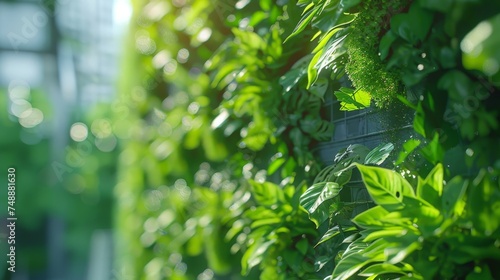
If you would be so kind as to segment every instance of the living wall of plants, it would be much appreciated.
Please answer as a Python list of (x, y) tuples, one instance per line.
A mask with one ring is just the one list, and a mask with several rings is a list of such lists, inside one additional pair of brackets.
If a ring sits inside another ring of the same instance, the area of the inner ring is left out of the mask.
[[(119, 96), (113, 106), (113, 132), (119, 135), (118, 183), (115, 187), (116, 207), (117, 269), (132, 279), (345, 279), (352, 278), (387, 279), (499, 279), (500, 243), (500, 200), (498, 140), (499, 42), (494, 35), (500, 28), (500, 4), (480, 0), (414, 1), (368, 0), (306, 1), (190, 1), (136, 0)], [(413, 125), (418, 137), (408, 137), (402, 146), (384, 142), (376, 147), (366, 147), (354, 143), (332, 156), (333, 164), (325, 167), (312, 151), (317, 143), (331, 139), (335, 130), (322, 108), (325, 100), (338, 99), (342, 110), (361, 110), (368, 107), (388, 111), (388, 116), (397, 120), (397, 112), (390, 112), (392, 104), (403, 104), (415, 112)], [(352, 201), (349, 197), (350, 181), (361, 178), (371, 198), (364, 201)], [(361, 205), (367, 209), (356, 215), (352, 211)]]

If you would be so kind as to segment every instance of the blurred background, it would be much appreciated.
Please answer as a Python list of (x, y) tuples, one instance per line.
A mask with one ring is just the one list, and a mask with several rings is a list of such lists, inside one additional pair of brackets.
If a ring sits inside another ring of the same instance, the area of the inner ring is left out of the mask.
[[(7, 177), (7, 170), (13, 166), (16, 170), (16, 254), (16, 273), (8, 273), (6, 259), (8, 231), (4, 225), (0, 230), (2, 251), (0, 265), (2, 273), (0, 279), (110, 279), (112, 272), (113, 251), (111, 230), (113, 201), (112, 190), (116, 180), (115, 167), (117, 138), (110, 132), (110, 121), (91, 112), (97, 104), (109, 104), (116, 96), (116, 88), (120, 59), (123, 54), (124, 37), (131, 14), (131, 4), (126, 0), (14, 0), (0, 0), (0, 167), (2, 176)], [(1, 190), (2, 225), (6, 220), (7, 200), (7, 186)]]

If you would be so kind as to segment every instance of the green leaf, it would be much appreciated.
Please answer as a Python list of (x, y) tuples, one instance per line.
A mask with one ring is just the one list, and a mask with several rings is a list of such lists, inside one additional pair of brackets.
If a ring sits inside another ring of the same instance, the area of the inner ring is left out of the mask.
[(461, 102), (465, 99), (470, 98), (474, 92), (474, 83), (470, 79), (464, 72), (457, 70), (450, 70), (445, 73), (438, 81), (438, 88), (449, 91), (449, 97), (454, 100)]
[(394, 146), (391, 142), (386, 144), (381, 144), (368, 153), (364, 161), (364, 164), (370, 164), (381, 165), (390, 154), (394, 148)]
[(269, 166), (267, 170), (267, 174), (270, 175), (274, 174), (286, 161), (286, 159), (284, 158), (278, 158), (274, 160), (273, 160), (271, 164)]
[(254, 207), (245, 211), (244, 213), (244, 217), (249, 219), (253, 221), (259, 220), (263, 220), (272, 219), (276, 218), (278, 215), (275, 210), (271, 210), (271, 207), (265, 206), (257, 206), (259, 207)]
[[(311, 212), (313, 212), (325, 201), (333, 198), (337, 196), (341, 189), (337, 183), (329, 182), (324, 183), (319, 183), (314, 185), (310, 188), (300, 197), (300, 201), (302, 205)], [(310, 207), (308, 207), (310, 202), (313, 202)]]
[(420, 150), (421, 155), (426, 159), (433, 164), (436, 164), (443, 161), (445, 151), (444, 150), (440, 142), (440, 138), (438, 133), (435, 133), (432, 140), (426, 146)]
[(314, 84), (310, 86), (309, 91), (310, 92), (314, 95), (322, 99), (323, 99), (329, 84), (327, 79), (325, 78), (319, 78)]
[(402, 214), (407, 217), (414, 217), (421, 220), (418, 222), (424, 221), (427, 217), (433, 224), (441, 222), (442, 218), (438, 216), (440, 216), (440, 211), (430, 203), (418, 197), (405, 196), (403, 199), (403, 203), (405, 204), (405, 209), (401, 210)]
[(417, 106), (411, 102), (406, 98), (401, 95), (397, 95), (396, 97), (397, 97), (399, 101), (400, 101), (405, 105), (410, 108), (416, 111), (417, 110)]
[(289, 250), (286, 254), (283, 255), (283, 259), (284, 259), (286, 264), (296, 273), (300, 273), (301, 271), (301, 265), (304, 261), (304, 257), (299, 252), (294, 250), (294, 251)]
[(225, 274), (229, 272), (231, 268), (230, 261), (231, 257), (229, 253), (228, 248), (223, 247), (227, 245), (224, 241), (222, 231), (220, 227), (213, 223), (204, 228), (204, 241), (206, 257), (209, 266), (217, 273)]
[(391, 30), (404, 39), (410, 43), (415, 44), (425, 39), (429, 31), (432, 24), (433, 18), (433, 13), (421, 8), (417, 1), (410, 6), (409, 13), (403, 13), (395, 15), (391, 19)]
[(311, 10), (306, 13), (301, 19), (291, 34), (285, 39), (284, 43), (285, 43), (290, 39), (294, 37), (304, 30), (307, 26), (312, 20), (319, 11), (320, 10), (320, 6), (316, 6)]
[(356, 6), (360, 3), (361, 3), (361, 0), (341, 0), (340, 2), (340, 6), (342, 10), (342, 11), (346, 11)]
[[(339, 6), (339, 1), (337, 0), (335, 1), (324, 1), (322, 5), (321, 10), (317, 17), (313, 21), (311, 25), (313, 28), (318, 30), (322, 33), (325, 33), (340, 26), (345, 25), (351, 22), (354, 17), (355, 19), (355, 14), (351, 13), (347, 13), (343, 11), (342, 7)], [(314, 40), (317, 35), (315, 35), (311, 41)]]
[(259, 2), (261, 9), (265, 11), (269, 11), (271, 8), (272, 4), (271, 0), (260, 0)]
[(308, 70), (308, 83), (307, 88), (314, 84), (319, 74), (323, 69), (328, 68), (333, 69), (337, 68), (335, 61), (344, 55), (346, 51), (343, 45), (346, 36), (346, 26), (354, 20), (356, 16), (352, 15), (344, 15), (339, 18), (339, 23), (333, 27), (329, 28), (327, 33), (321, 38), (318, 44), (313, 51), (314, 56), (309, 65)]
[(313, 117), (312, 115), (309, 115), (299, 121), (300, 127), (302, 131), (309, 134), (313, 138), (320, 141), (326, 141), (330, 140), (333, 134), (334, 130), (333, 123), (325, 120), (318, 120), (317, 117)]
[(498, 230), (500, 226), (500, 188), (497, 180), (495, 183), (491, 178), (487, 171), (483, 169), (473, 181), (473, 186), (471, 187), (467, 202), (469, 216), (473, 223), (475, 229), (487, 236)]
[(352, 169), (345, 169), (349, 167), (350, 162), (346, 162), (347, 164), (340, 163), (331, 165), (326, 167), (322, 170), (318, 174), (315, 178), (314, 183), (325, 182), (334, 182), (342, 186), (346, 184), (350, 180), (352, 173)]
[[(316, 225), (316, 227), (319, 227), (319, 224), (328, 218), (329, 213), (327, 211), (325, 216), (325, 212), (324, 208), (320, 209), (321, 206), (324, 205), (337, 196), (342, 188), (337, 183), (331, 182), (324, 182), (315, 184), (306, 190), (300, 197), (300, 205), (305, 208), (308, 213), (310, 218)], [(319, 218), (315, 213), (316, 214), (320, 214)], [(325, 205), (329, 207), (329, 204)]]
[(342, 74), (344, 65), (341, 59), (346, 56), (347, 49), (344, 45), (345, 40), (347, 36), (347, 32), (345, 28), (341, 30), (331, 39), (328, 42), (321, 52), (319, 59), (315, 62), (314, 66), (319, 74), (323, 69), (332, 69), (332, 75), (336, 74), (338, 79)]
[(315, 271), (317, 272), (321, 270), (324, 266), (330, 262), (333, 258), (332, 256), (318, 256), (315, 261), (314, 263), (315, 267)]
[(379, 48), (380, 56), (381, 60), (384, 60), (388, 55), (389, 54), (391, 45), (396, 41), (397, 37), (390, 29), (385, 35), (381, 38)]
[(310, 88), (313, 83), (317, 80), (318, 76), (318, 71), (316, 67), (316, 65), (319, 60), (321, 56), (321, 52), (319, 52), (314, 55), (309, 64), (307, 69), (308, 83), (306, 87), (308, 89)]
[(375, 258), (369, 258), (363, 255), (363, 251), (368, 247), (368, 243), (362, 242), (358, 240), (349, 245), (348, 249), (347, 249), (342, 258), (338, 263), (335, 268), (332, 275), (333, 280), (341, 280), (348, 279), (355, 274), (366, 265), (370, 263), (375, 262), (383, 261), (385, 259), (383, 257)]
[(335, 155), (334, 162), (340, 164), (342, 161), (346, 160), (346, 161), (350, 160), (349, 163), (350, 164), (353, 162), (357, 162), (361, 163), (361, 159), (367, 158), (366, 157), (366, 156), (370, 151), (366, 146), (358, 144), (352, 144), (347, 147), (348, 148), (342, 149)]
[(399, 267), (395, 265), (386, 263), (378, 263), (380, 264), (375, 264), (371, 265), (359, 273), (360, 276), (369, 277), (377, 276), (382, 274), (391, 273), (400, 273), (405, 274), (405, 273), (402, 268)]
[(443, 193), (443, 168), (442, 164), (437, 164), (431, 171), (423, 181), (419, 176), (417, 190), (417, 197), (421, 198), (428, 202), (436, 208), (439, 209), (441, 206), (441, 197)]
[(295, 245), (296, 249), (303, 255), (307, 255), (306, 254), (308, 250), (309, 246), (308, 240), (305, 238), (303, 238)]
[(425, 137), (426, 137), (427, 133), (428, 123), (428, 118), (426, 118), (426, 114), (422, 101), (419, 101), (416, 108), (416, 112), (413, 123), (413, 127), (415, 131), (416, 132)]
[(312, 53), (315, 54), (319, 52), (322, 52), (325, 47), (332, 37), (344, 28), (336, 27), (327, 32), (319, 41), (317, 46), (313, 49)]
[(341, 233), (345, 233), (354, 232), (358, 230), (356, 229), (358, 228), (354, 227), (343, 228), (342, 231), (340, 229), (338, 225), (328, 229), (328, 230), (321, 238), (315, 246), (315, 247), (340, 235)]
[(367, 210), (366, 210), (354, 217), (352, 221), (359, 226), (365, 228), (375, 228), (377, 229), (385, 226), (388, 224), (382, 219), (389, 213), (386, 209), (381, 206), (376, 206)]
[(407, 229), (406, 229), (402, 227), (384, 227), (384, 228), (373, 232), (367, 235), (363, 240), (365, 242), (371, 242), (381, 238), (388, 237), (399, 237), (403, 236), (407, 233)]
[(418, 2), (423, 6), (421, 7), (423, 7), (430, 10), (434, 10), (439, 11), (445, 13), (450, 11), (450, 10), (451, 5), (456, 1), (452, 0), (442, 0), (438, 1), (432, 0), (422, 0)]
[(259, 183), (253, 180), (249, 181), (251, 188), (251, 192), (255, 200), (261, 205), (267, 206), (271, 206), (276, 204), (280, 201), (284, 201), (284, 194), (281, 188), (277, 185), (270, 182)]
[(269, 240), (264, 242), (261, 238), (251, 245), (249, 247), (243, 255), (241, 260), (241, 264), (242, 268), (241, 273), (243, 276), (248, 275), (249, 271), (254, 267), (258, 265), (262, 262), (269, 247), (275, 243), (276, 239)]
[(216, 131), (212, 130), (209, 126), (206, 126), (203, 131), (202, 143), (203, 149), (207, 158), (213, 161), (221, 161), (227, 158), (228, 152), (221, 138)]
[(405, 236), (400, 236), (397, 238), (404, 238), (408, 241), (412, 240), (412, 243), (407, 242), (403, 242), (402, 247), (391, 247), (386, 249), (385, 252), (389, 263), (394, 264), (400, 263), (406, 259), (406, 257), (413, 253), (415, 251), (421, 249), (421, 243), (417, 241), (420, 236), (413, 234), (409, 234)]
[(374, 202), (383, 207), (387, 210), (390, 211), (403, 206), (403, 196), (407, 196), (414, 197), (415, 195), (412, 186), (398, 173), (394, 171), (378, 167), (373, 167), (356, 164), (361, 173), (364, 182), (368, 191)]
[[(272, 125), (269, 119), (266, 119), (262, 122), (254, 122), (250, 123), (247, 130), (247, 134), (245, 136), (242, 141), (246, 147), (254, 151), (258, 151), (262, 150), (267, 143), (273, 132), (271, 131)], [(254, 120), (258, 117), (254, 115)]]
[(370, 94), (368, 92), (360, 90), (355, 90), (348, 88), (343, 87), (338, 90), (334, 92), (335, 95), (340, 102), (341, 107), (340, 110), (345, 111), (349, 111), (362, 109), (366, 108), (370, 106), (371, 98)]
[(486, 265), (482, 265), (481, 267), (478, 266), (479, 269), (475, 269), (468, 274), (465, 279), (466, 280), (492, 280), (494, 279), (489, 268), (490, 267)]
[(308, 61), (309, 62), (311, 58), (311, 55), (307, 55), (296, 62), (289, 71), (282, 76), (279, 81), (280, 85), (282, 85), (286, 93), (287, 92), (288, 92), (299, 83), (300, 80), (304, 78), (307, 72)]
[(406, 207), (400, 212), (406, 217), (413, 218), (417, 226), (410, 225), (408, 228), (413, 229), (418, 226), (418, 229), (424, 237), (432, 236), (438, 234), (437, 230), (442, 224), (444, 218), (439, 210), (429, 203), (417, 197), (404, 197), (403, 201)]
[(397, 160), (395, 161), (395, 165), (398, 165), (404, 162), (407, 157), (421, 144), (420, 140), (414, 139), (410, 139), (403, 144), (403, 149), (399, 154)]
[(278, 225), (282, 222), (282, 218), (280, 217), (272, 217), (270, 218), (266, 218), (258, 219), (252, 222), (250, 226), (252, 229), (264, 226)]

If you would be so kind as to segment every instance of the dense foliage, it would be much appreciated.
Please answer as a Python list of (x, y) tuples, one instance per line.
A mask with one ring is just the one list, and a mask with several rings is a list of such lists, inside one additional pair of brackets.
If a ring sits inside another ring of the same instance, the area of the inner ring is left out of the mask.
[[(235, 5), (220, 1), (144, 1), (135, 1), (135, 23), (131, 29), (129, 57), (125, 66), (120, 99), (113, 105), (115, 132), (120, 138), (119, 181), (115, 189), (117, 208), (118, 268), (134, 279), (343, 279), (350, 277), (428, 279), (493, 279), (498, 276), (499, 239), (498, 218), (498, 155), (494, 146), (498, 141), (498, 72), (496, 51), (499, 42), (484, 33), (484, 28), (497, 31), (500, 8), (486, 1), (447, 0), (443, 5), (428, 1), (361, 1), (357, 0), (317, 1), (238, 1)], [(322, 168), (311, 151), (318, 141), (331, 140), (334, 131), (331, 123), (324, 119), (323, 102), (336, 98), (344, 111), (369, 107), (371, 99), (385, 111), (392, 102), (402, 102), (415, 111), (414, 129), (422, 137), (409, 140), (391, 157), (395, 145), (383, 144), (373, 149), (353, 143), (334, 157), (333, 165)], [(351, 201), (350, 190), (361, 175), (371, 198), (364, 201)], [(474, 104), (474, 109), (463, 113), (464, 100)]]

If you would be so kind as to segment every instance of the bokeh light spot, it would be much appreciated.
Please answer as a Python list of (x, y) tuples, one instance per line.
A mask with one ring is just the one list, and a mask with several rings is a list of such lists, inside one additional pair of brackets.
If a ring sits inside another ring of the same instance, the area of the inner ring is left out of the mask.
[(28, 128), (32, 128), (38, 125), (43, 121), (44, 117), (43, 112), (40, 110), (36, 108), (32, 108), (23, 112), (19, 118), (19, 122), (23, 127)]
[(88, 130), (87, 126), (83, 123), (79, 122), (72, 124), (70, 131), (70, 135), (71, 139), (77, 142), (80, 142), (85, 141), (88, 135)]

